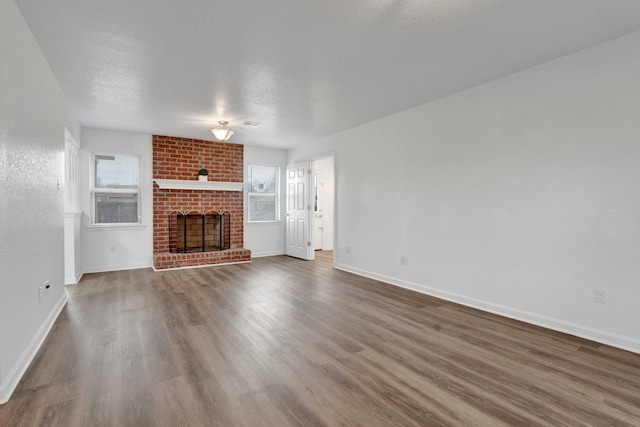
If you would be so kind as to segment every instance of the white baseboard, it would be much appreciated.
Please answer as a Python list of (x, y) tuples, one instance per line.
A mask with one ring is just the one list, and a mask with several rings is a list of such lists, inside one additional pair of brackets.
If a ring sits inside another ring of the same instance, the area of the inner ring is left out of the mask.
[(140, 264), (120, 265), (116, 264), (112, 265), (100, 266), (91, 266), (83, 268), (83, 273), (96, 273), (116, 271), (131, 270), (136, 269), (151, 268), (153, 264), (143, 263), (138, 263)]
[(49, 314), (40, 328), (7, 376), (7, 379), (0, 386), (0, 404), (6, 403), (13, 393), (19, 382), (37, 353), (67, 301), (67, 296), (65, 291), (57, 304)]
[(78, 283), (81, 279), (83, 275), (83, 273), (80, 273), (78, 276), (74, 277), (66, 277), (65, 280), (65, 285), (74, 285)]
[(264, 252), (254, 253), (252, 250), (251, 257), (252, 258), (256, 258), (265, 257), (276, 256), (285, 255), (285, 252), (281, 251), (276, 251)]
[(467, 297), (419, 284), (367, 271), (341, 264), (336, 264), (335, 268), (348, 272), (428, 295), (477, 309), (528, 323), (615, 347), (640, 354), (640, 340), (591, 328), (525, 311), (514, 309), (485, 301)]

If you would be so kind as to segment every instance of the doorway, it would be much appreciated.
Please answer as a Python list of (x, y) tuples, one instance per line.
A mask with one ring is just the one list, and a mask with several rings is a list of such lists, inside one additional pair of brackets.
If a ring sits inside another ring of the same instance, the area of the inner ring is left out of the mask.
[(334, 227), (334, 203), (335, 199), (334, 195), (335, 191), (334, 178), (334, 158), (331, 156), (314, 160), (312, 164), (312, 192), (313, 234), (312, 238), (314, 251), (333, 251)]
[(316, 157), (312, 160), (286, 166), (286, 255), (308, 260), (315, 260), (316, 252), (325, 259), (329, 257), (333, 260), (335, 208), (335, 163), (334, 154)]

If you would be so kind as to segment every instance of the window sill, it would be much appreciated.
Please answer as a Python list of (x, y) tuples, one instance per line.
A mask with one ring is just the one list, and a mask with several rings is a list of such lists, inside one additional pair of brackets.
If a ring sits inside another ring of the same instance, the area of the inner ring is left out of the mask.
[(277, 220), (273, 221), (248, 221), (244, 224), (249, 225), (273, 225), (282, 224), (282, 221), (280, 220)]
[(85, 227), (87, 231), (111, 231), (132, 230), (141, 230), (147, 227), (145, 224), (93, 224)]

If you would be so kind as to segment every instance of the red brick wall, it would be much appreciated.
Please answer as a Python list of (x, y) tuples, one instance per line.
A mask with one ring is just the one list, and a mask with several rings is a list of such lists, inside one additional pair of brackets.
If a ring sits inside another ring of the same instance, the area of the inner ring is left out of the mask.
[(153, 177), (159, 179), (198, 180), (198, 170), (203, 167), (209, 170), (209, 181), (234, 182), (243, 182), (243, 160), (244, 146), (239, 144), (216, 142), (185, 138), (153, 135)]
[[(154, 184), (153, 204), (154, 208), (154, 264), (157, 269), (225, 262), (250, 260), (250, 251), (243, 249), (243, 192), (231, 191), (220, 191), (160, 189)], [(205, 167), (209, 172), (209, 181), (236, 182), (243, 182), (243, 145), (176, 137), (153, 135), (153, 178), (160, 179), (197, 180), (199, 169)], [(226, 255), (223, 250), (216, 254), (169, 254), (169, 214), (173, 211), (204, 213), (208, 211), (224, 212), (229, 211), (231, 218), (231, 248)]]

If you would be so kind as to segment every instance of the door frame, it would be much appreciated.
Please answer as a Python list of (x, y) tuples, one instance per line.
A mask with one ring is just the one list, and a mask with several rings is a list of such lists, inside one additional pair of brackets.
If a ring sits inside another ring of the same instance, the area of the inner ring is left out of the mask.
[[(338, 229), (337, 225), (338, 203), (338, 194), (337, 165), (337, 156), (336, 152), (330, 152), (311, 157), (310, 161), (313, 171), (314, 164), (316, 160), (321, 160), (329, 158), (333, 158), (333, 171), (332, 169), (333, 177), (333, 208), (331, 213), (333, 220), (333, 265), (336, 266), (336, 249), (338, 247)], [(312, 239), (312, 247), (314, 247), (314, 243)], [(311, 237), (313, 240), (313, 235)]]

